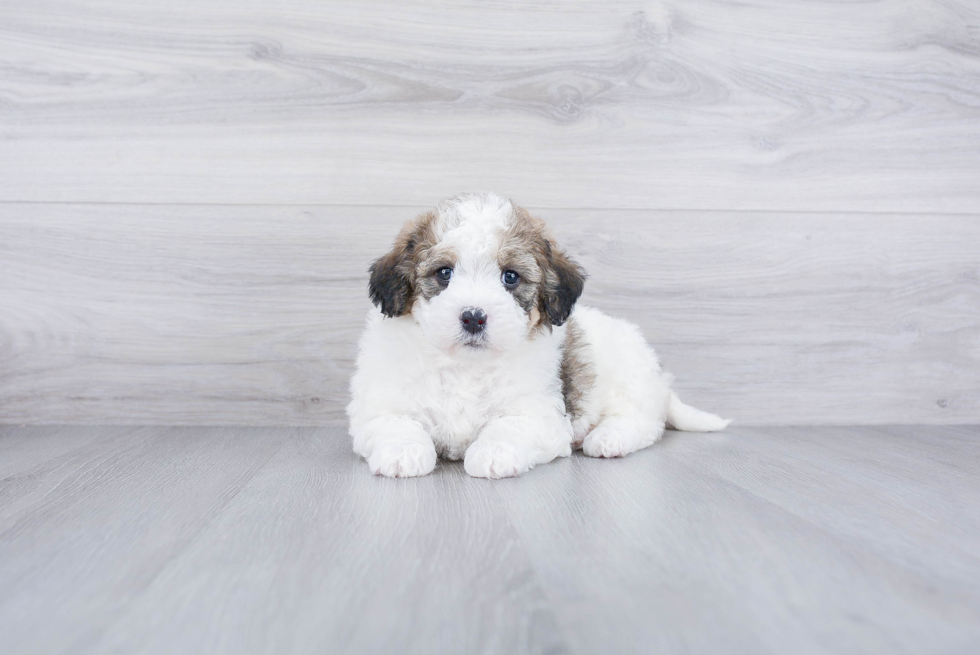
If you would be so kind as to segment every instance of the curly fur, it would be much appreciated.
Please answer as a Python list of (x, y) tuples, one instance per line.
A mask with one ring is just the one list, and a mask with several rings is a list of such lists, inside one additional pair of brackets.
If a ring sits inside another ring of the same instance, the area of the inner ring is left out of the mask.
[[(464, 468), (471, 476), (496, 478), (517, 475), (580, 447), (590, 457), (620, 457), (658, 441), (667, 421), (679, 429), (704, 431), (724, 428), (728, 421), (684, 405), (670, 389), (670, 380), (636, 326), (576, 303), (584, 288), (585, 272), (558, 247), (542, 222), (502, 197), (490, 193), (462, 195), (442, 201), (435, 209), (405, 224), (391, 251), (371, 264), (369, 293), (378, 310), (371, 312), (360, 345), (347, 413), (355, 451), (366, 459), (373, 473), (396, 477), (425, 475), (434, 469), (438, 456), (464, 460)], [(464, 329), (460, 318), (466, 309), (485, 313), (485, 328), (475, 332)], [(518, 273), (518, 284), (506, 285), (501, 277), (506, 270)], [(446, 269), (451, 269), (451, 279), (443, 279)]]

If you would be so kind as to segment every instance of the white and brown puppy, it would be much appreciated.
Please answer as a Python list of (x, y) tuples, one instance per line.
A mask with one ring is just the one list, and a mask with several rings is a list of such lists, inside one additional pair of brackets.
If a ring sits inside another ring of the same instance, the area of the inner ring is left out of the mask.
[(464, 460), (465, 471), (472, 476), (497, 478), (517, 475), (580, 447), (590, 457), (620, 457), (655, 443), (661, 436), (666, 422), (683, 431), (721, 430), (729, 422), (683, 404), (670, 389), (670, 380), (636, 326), (587, 307), (574, 307), (584, 287), (584, 271), (559, 250), (542, 222), (507, 200), (491, 193), (453, 197), (405, 225), (391, 251), (370, 266), (370, 295), (379, 309), (370, 313), (351, 385), (352, 399), (347, 409), (355, 452), (366, 458), (373, 473), (389, 476), (421, 476), (433, 471), (438, 456)]

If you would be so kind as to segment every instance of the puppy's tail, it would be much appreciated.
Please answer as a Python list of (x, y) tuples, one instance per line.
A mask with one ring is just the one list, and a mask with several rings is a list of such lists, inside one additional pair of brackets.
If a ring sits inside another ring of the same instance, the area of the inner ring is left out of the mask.
[(671, 391), (667, 405), (666, 420), (673, 427), (678, 430), (694, 432), (708, 432), (722, 430), (731, 422), (718, 416), (695, 408), (681, 402), (675, 392)]

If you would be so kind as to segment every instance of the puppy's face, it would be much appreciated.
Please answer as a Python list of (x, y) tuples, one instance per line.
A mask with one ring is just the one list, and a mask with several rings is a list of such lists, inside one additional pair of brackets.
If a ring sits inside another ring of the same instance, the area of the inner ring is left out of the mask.
[(371, 264), (370, 295), (386, 316), (412, 315), (430, 342), (444, 350), (487, 351), (511, 349), (538, 330), (562, 324), (568, 317), (584, 286), (584, 272), (557, 249), (542, 223), (508, 201), (492, 194), (458, 196), (440, 203), (434, 212), (426, 213), (409, 222), (400, 233), (391, 252)]

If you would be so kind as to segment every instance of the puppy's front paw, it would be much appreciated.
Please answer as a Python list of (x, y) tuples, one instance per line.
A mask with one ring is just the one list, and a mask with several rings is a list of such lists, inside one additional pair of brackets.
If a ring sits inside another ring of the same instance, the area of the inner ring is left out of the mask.
[(506, 442), (481, 438), (472, 443), (466, 451), (464, 459), (464, 469), (472, 477), (494, 478), (513, 477), (525, 472), (532, 467), (527, 450)]
[(368, 459), (368, 464), (373, 474), (391, 477), (414, 477), (426, 475), (433, 471), (437, 459), (434, 445), (430, 442), (416, 442), (411, 441), (402, 443), (386, 443), (378, 445)]

